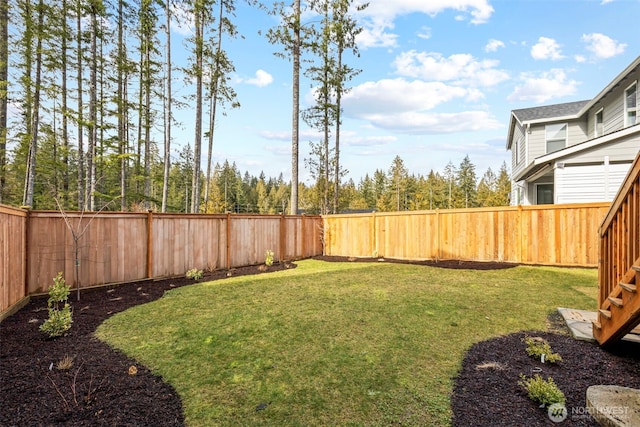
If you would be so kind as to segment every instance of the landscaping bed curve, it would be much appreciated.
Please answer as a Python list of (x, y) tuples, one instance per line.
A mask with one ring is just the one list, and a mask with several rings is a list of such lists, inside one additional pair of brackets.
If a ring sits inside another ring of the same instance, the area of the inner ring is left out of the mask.
[[(180, 400), (174, 389), (144, 367), (94, 337), (96, 327), (113, 314), (159, 298), (168, 290), (196, 282), (185, 277), (154, 281), (150, 280), (81, 291), (81, 298), (78, 302), (74, 291), (70, 297), (74, 315), (73, 327), (62, 337), (50, 340), (37, 328), (47, 316), (47, 296), (33, 297), (27, 305), (0, 324), (0, 392), (2, 399), (0, 426), (53, 425), (82, 426), (180, 426), (185, 424)], [(640, 388), (640, 346), (628, 343), (622, 343), (605, 351), (592, 343), (575, 340), (568, 335), (560, 316), (550, 316), (550, 332), (526, 332), (547, 339), (555, 351), (561, 354), (564, 361), (557, 365), (543, 364), (526, 356), (523, 332), (496, 338), (473, 345), (465, 356), (462, 367), (455, 381), (452, 397), (453, 426), (507, 426), (520, 425), (535, 426), (558, 425), (550, 421), (544, 410), (528, 399), (525, 392), (518, 386), (519, 374), (531, 375), (539, 370), (544, 377), (550, 375), (566, 395), (568, 409), (585, 407), (586, 387), (595, 384), (612, 384)], [(294, 263), (277, 263), (265, 270), (264, 266), (253, 266), (205, 273), (201, 281), (294, 268)], [(447, 261), (423, 261), (413, 263), (446, 268), (483, 269), (510, 268), (515, 264)], [(597, 425), (594, 420), (584, 414), (570, 415), (561, 425), (582, 426)], [(409, 262), (378, 258), (325, 257), (315, 257), (327, 261), (366, 262)], [(58, 369), (58, 364), (66, 355), (74, 359), (70, 369)]]

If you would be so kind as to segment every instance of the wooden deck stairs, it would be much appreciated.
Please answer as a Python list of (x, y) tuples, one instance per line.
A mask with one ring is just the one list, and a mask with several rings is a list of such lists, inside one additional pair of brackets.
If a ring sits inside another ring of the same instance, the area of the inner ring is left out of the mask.
[(597, 320), (593, 322), (593, 337), (602, 345), (614, 343), (630, 332), (637, 332), (636, 326), (640, 324), (640, 155), (640, 149), (632, 165), (599, 229), (598, 304)]
[(638, 287), (640, 286), (640, 258), (638, 258), (627, 272), (623, 275), (622, 279), (605, 300), (598, 311), (598, 320), (593, 323), (593, 334), (597, 341), (602, 345), (614, 342), (624, 337), (627, 333), (636, 332), (635, 328), (640, 324), (640, 295)]

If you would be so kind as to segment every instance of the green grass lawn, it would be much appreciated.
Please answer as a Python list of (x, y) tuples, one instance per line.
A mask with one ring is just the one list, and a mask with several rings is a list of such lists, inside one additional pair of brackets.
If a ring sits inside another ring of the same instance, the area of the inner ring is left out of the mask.
[(157, 301), (127, 310), (108, 319), (97, 331), (97, 336), (149, 367), (175, 387), (182, 399), (188, 426), (241, 425), (308, 426), (317, 425), (450, 425), (450, 394), (465, 351), (475, 342), (521, 330), (545, 330), (547, 317), (559, 306), (595, 310), (597, 286), (597, 270), (527, 267), (490, 271), (453, 270), (398, 264), (328, 263), (305, 259), (296, 269), (250, 277), (240, 277), (174, 289)]

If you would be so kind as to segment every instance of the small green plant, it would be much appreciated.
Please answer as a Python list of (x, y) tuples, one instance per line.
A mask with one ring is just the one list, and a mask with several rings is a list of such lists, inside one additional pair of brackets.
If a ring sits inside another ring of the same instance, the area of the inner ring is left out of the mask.
[(204, 274), (203, 270), (200, 270), (196, 268), (195, 268), (188, 270), (186, 273), (186, 277), (190, 279), (197, 280), (202, 279), (204, 275)]
[(70, 287), (66, 284), (65, 280), (62, 276), (62, 272), (59, 272), (57, 276), (53, 279), (54, 285), (49, 289), (48, 310), (49, 318), (40, 326), (40, 330), (49, 335), (50, 338), (59, 337), (71, 327), (72, 321), (72, 315), (71, 308), (67, 301), (70, 291)]
[(265, 256), (265, 265), (268, 266), (272, 266), (274, 261), (274, 252), (271, 250), (267, 250)]
[(557, 403), (564, 404), (566, 400), (564, 393), (560, 390), (551, 377), (545, 380), (538, 374), (535, 374), (533, 378), (528, 378), (523, 374), (520, 375), (521, 380), (517, 383), (524, 388), (528, 393), (528, 397), (534, 401), (546, 407)]
[(556, 363), (562, 361), (562, 357), (558, 353), (554, 353), (549, 343), (544, 339), (540, 337), (533, 337), (525, 336), (524, 341), (527, 346), (526, 350), (528, 355), (537, 359), (541, 360), (542, 363), (548, 362), (551, 363)]

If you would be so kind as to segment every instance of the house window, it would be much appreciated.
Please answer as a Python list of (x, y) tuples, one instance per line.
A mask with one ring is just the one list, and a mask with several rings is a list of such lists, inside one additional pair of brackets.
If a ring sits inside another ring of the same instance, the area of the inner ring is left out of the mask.
[(635, 83), (625, 90), (625, 126), (631, 126), (637, 124), (637, 112), (638, 108), (637, 95), (637, 83)]
[(563, 124), (556, 124), (546, 125), (545, 129), (546, 131), (546, 154), (551, 153), (562, 149), (566, 147), (567, 135), (567, 124), (565, 123)]
[(554, 204), (554, 195), (553, 184), (536, 184), (536, 204), (540, 205), (545, 204)]
[(603, 135), (604, 134), (603, 113), (603, 109), (601, 109), (595, 114), (594, 127), (594, 137), (598, 137)]

